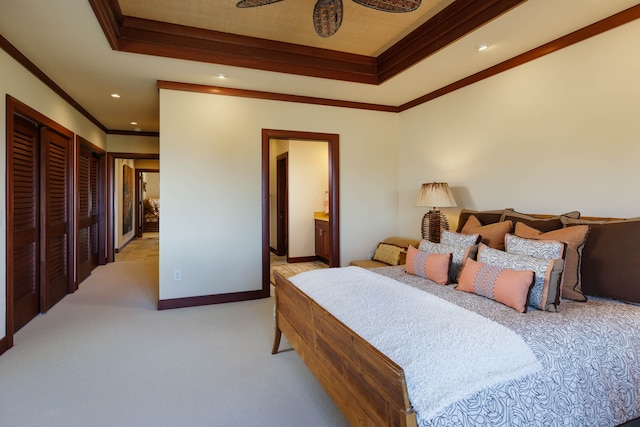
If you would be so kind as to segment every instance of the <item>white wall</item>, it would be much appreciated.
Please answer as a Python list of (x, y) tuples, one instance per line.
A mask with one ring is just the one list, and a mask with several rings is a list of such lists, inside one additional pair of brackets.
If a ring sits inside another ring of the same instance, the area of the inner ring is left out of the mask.
[[(64, 101), (2, 50), (0, 50), (0, 93), (1, 97), (0, 104), (0, 145), (0, 239), (6, 243), (6, 100), (6, 94), (10, 95), (40, 113), (70, 130), (101, 148), (106, 148), (106, 134), (99, 128)], [(6, 336), (6, 292), (0, 292), (0, 338)], [(6, 244), (0, 244), (0, 277), (6, 277)]]
[(149, 154), (147, 153), (155, 154), (159, 153), (159, 138), (154, 136), (142, 136), (109, 134), (107, 137), (107, 151), (114, 153), (140, 153)]
[(288, 166), (289, 170), (289, 229), (288, 233), (289, 241), (288, 256), (292, 258), (310, 257), (315, 255), (315, 243), (314, 212), (323, 211), (324, 194), (328, 189), (328, 142), (312, 141), (291, 141), (289, 148)]
[[(263, 128), (340, 134), (341, 261), (343, 265), (370, 252), (379, 239), (398, 232), (397, 132), (398, 116), (392, 113), (376, 112), (176, 91), (160, 89), (160, 131), (162, 207), (163, 230), (161, 234), (160, 275), (160, 299), (167, 299), (261, 289), (261, 132)], [(182, 273), (182, 281), (174, 281), (172, 272), (178, 268)], [(193, 242), (199, 242), (195, 251)]]
[(459, 207), (483, 210), (510, 207), (523, 212), (538, 213), (559, 213), (579, 209), (584, 215), (623, 217), (640, 216), (640, 200), (637, 189), (640, 178), (640, 84), (640, 56), (637, 43), (640, 38), (640, 20), (613, 30), (404, 112), (400, 116), (399, 160), (400, 234), (407, 235), (418, 230), (424, 210), (414, 206), (420, 183), (432, 181), (447, 181), (451, 185)]

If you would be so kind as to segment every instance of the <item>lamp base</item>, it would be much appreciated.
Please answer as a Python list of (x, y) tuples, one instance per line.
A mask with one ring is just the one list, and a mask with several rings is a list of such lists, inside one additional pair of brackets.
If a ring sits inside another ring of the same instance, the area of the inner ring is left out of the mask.
[(449, 225), (446, 216), (438, 210), (435, 209), (428, 212), (423, 216), (422, 225), (422, 238), (438, 244), (443, 230), (449, 230)]

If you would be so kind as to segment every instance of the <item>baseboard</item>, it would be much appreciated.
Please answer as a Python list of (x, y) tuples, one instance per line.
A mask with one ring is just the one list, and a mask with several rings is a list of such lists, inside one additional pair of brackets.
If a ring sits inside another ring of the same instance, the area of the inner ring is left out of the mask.
[(121, 246), (119, 248), (115, 248), (114, 251), (116, 253), (118, 253), (125, 249), (126, 246), (136, 238), (136, 237), (135, 233), (133, 237), (132, 237)]
[(270, 291), (258, 290), (256, 291), (251, 291), (231, 293), (180, 298), (160, 300), (158, 302), (158, 310), (193, 307), (198, 306), (245, 301), (270, 297)]
[(1, 339), (0, 340), (0, 355), (1, 355), (8, 350), (8, 341), (6, 336)]

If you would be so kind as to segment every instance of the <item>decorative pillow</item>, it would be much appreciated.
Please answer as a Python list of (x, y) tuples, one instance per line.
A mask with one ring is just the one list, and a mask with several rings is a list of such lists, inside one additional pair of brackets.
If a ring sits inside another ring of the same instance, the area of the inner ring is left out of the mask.
[(560, 301), (560, 280), (564, 265), (564, 261), (555, 259), (549, 260), (532, 257), (527, 255), (511, 254), (490, 248), (485, 245), (481, 244), (478, 253), (478, 261), (495, 266), (516, 270), (532, 270), (535, 276), (534, 283), (529, 296), (529, 305), (540, 310), (549, 311), (556, 311)]
[(494, 300), (510, 307), (521, 313), (527, 312), (527, 300), (530, 289), (534, 282), (534, 272), (530, 270), (513, 270), (486, 264), (469, 259), (467, 259), (462, 269), (460, 276), (459, 283), (456, 289), (480, 295)]
[(555, 240), (566, 243), (565, 265), (562, 279), (561, 290), (561, 296), (564, 298), (583, 302), (588, 300), (581, 289), (581, 266), (582, 254), (585, 243), (589, 234), (589, 225), (578, 225), (544, 233), (523, 223), (516, 223), (514, 235), (530, 239)]
[(538, 258), (549, 259), (565, 259), (565, 250), (566, 244), (560, 241), (548, 240), (540, 240), (523, 238), (515, 235), (507, 234), (505, 240), (505, 248), (507, 253), (520, 254), (526, 255)]
[(480, 234), (465, 234), (453, 232), (447, 230), (443, 230), (440, 241), (440, 243), (453, 246), (462, 246), (466, 247), (478, 244), (480, 239)]
[(504, 221), (486, 225), (482, 225), (476, 217), (472, 215), (467, 221), (461, 232), (464, 234), (480, 234), (482, 243), (492, 248), (500, 250), (504, 250), (504, 245), (505, 235), (511, 232), (514, 224), (510, 221)]
[(373, 260), (383, 262), (392, 266), (395, 266), (399, 264), (400, 254), (404, 249), (400, 247), (393, 245), (384, 243), (380, 243), (376, 249), (372, 258)]
[(544, 218), (540, 218), (517, 212), (512, 209), (505, 209), (501, 221), (510, 220), (515, 223), (520, 222), (524, 223), (529, 226), (537, 229), (541, 231), (546, 232), (558, 229), (563, 228), (562, 218), (580, 218), (580, 212), (576, 211), (568, 212), (561, 215)]
[(428, 253), (417, 249), (410, 245), (407, 250), (407, 260), (405, 269), (406, 273), (416, 275), (430, 280), (438, 284), (444, 285), (448, 283), (452, 256), (450, 253), (444, 254)]
[(590, 229), (582, 254), (581, 265), (581, 288), (585, 295), (590, 295), (616, 299), (640, 304), (640, 286), (637, 281), (640, 276), (640, 246), (637, 241), (640, 234), (640, 218), (631, 218), (624, 220), (607, 221), (563, 220), (567, 226), (588, 225)]
[(460, 233), (462, 229), (465, 225), (468, 219), (472, 215), (474, 216), (484, 225), (495, 223), (500, 221), (504, 213), (504, 209), (497, 210), (479, 211), (464, 209), (462, 209), (459, 215), (458, 221), (457, 232)]
[(419, 246), (419, 250), (429, 253), (440, 254), (452, 254), (452, 257), (450, 273), (450, 282), (455, 283), (457, 282), (460, 271), (465, 259), (468, 257), (475, 258), (477, 253), (477, 245), (463, 246), (458, 246), (448, 245), (441, 243), (436, 243), (426, 240), (422, 240)]

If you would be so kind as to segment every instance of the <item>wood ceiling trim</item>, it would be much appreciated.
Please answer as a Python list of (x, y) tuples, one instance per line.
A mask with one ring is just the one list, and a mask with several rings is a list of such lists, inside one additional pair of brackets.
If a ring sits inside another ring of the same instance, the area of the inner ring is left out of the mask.
[(240, 97), (299, 103), (339, 107), (375, 111), (399, 113), (399, 108), (395, 106), (347, 101), (323, 98), (292, 95), (278, 93), (257, 91), (222, 87), (192, 84), (166, 81), (158, 81), (157, 85), (159, 89), (166, 89), (202, 93)]
[(485, 79), (519, 66), (592, 37), (603, 33), (630, 22), (640, 19), (640, 5), (636, 5), (602, 20), (562, 37), (517, 56), (446, 86), (399, 106), (399, 112), (404, 111)]
[(130, 52), (271, 71), (292, 74), (377, 85), (396, 75), (454, 41), (526, 0), (457, 0), (376, 58), (299, 45), (213, 31), (131, 17), (123, 16), (116, 0), (89, 0), (112, 49)]
[(69, 104), (104, 132), (107, 132), (107, 128), (85, 109), (73, 98), (31, 61), (6, 39), (0, 34), (0, 48), (6, 52), (15, 60), (33, 75)]
[(99, 22), (112, 49), (118, 50), (119, 46), (118, 41), (120, 37), (120, 27), (122, 23), (122, 13), (117, 0), (90, 0), (89, 2)]
[(527, 0), (495, 0), (479, 2), (475, 0), (457, 0), (408, 35), (377, 58), (379, 83), (383, 82), (395, 76), (420, 61), (518, 5)]
[(238, 35), (124, 16), (118, 42), (119, 50), (123, 51), (198, 61), (293, 74), (373, 84), (377, 82), (375, 59), (370, 57)]

